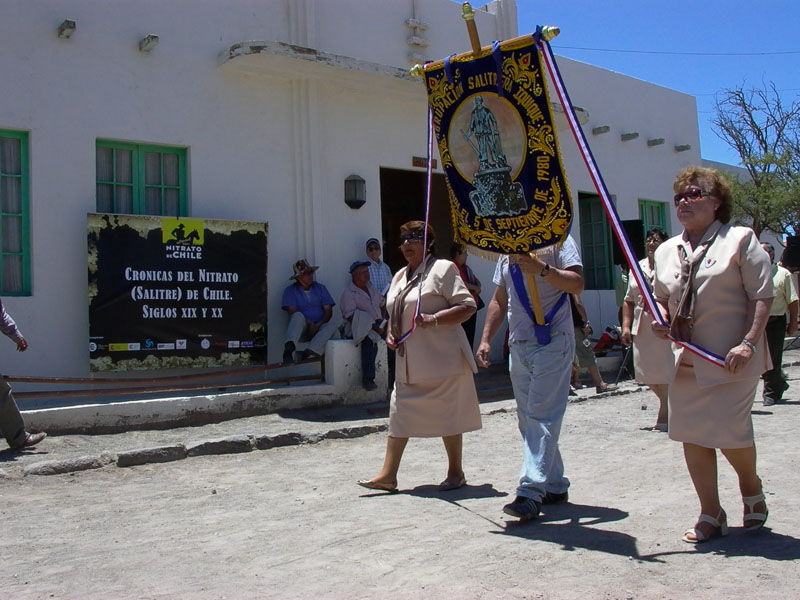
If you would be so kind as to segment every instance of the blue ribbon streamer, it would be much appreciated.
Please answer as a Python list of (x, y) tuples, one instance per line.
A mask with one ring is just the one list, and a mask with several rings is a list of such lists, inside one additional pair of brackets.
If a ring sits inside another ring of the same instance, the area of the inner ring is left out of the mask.
[(529, 299), (527, 291), (525, 287), (522, 271), (518, 264), (514, 263), (509, 263), (509, 270), (514, 287), (521, 304), (532, 321), (537, 341), (540, 345), (546, 345), (550, 343), (551, 339), (550, 328), (551, 330), (551, 320), (567, 299), (567, 293), (564, 292), (545, 316), (545, 324), (537, 324)]

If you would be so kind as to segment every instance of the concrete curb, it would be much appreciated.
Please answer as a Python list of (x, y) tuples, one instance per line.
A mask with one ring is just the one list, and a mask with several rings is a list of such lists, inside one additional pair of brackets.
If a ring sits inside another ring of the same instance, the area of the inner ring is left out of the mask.
[(623, 389), (616, 389), (618, 390), (599, 393), (595, 393), (584, 396), (581, 395), (569, 397), (569, 403), (578, 403), (594, 399), (608, 398), (616, 396), (622, 396), (640, 392), (646, 390), (647, 386), (637, 386)]
[[(104, 452), (99, 456), (85, 456), (72, 459), (45, 461), (32, 464), (23, 469), (23, 475), (55, 475), (100, 468), (113, 463), (118, 467), (127, 467), (181, 460), (190, 457), (240, 453), (296, 445), (317, 443), (326, 439), (352, 439), (388, 430), (386, 423), (376, 425), (356, 426), (333, 429), (323, 433), (308, 433), (292, 432), (275, 435), (234, 435), (221, 438), (201, 440), (192, 443), (137, 449), (116, 453)], [(7, 474), (0, 470), (0, 478), (8, 478)]]
[(187, 451), (184, 445), (180, 444), (178, 445), (139, 449), (117, 453), (117, 467), (124, 467), (135, 466), (145, 464), (167, 462), (184, 459), (187, 455)]
[(246, 435), (233, 435), (217, 439), (207, 440), (203, 440), (186, 444), (186, 455), (192, 457), (196, 456), (213, 455), (248, 452), (253, 451), (253, 446), (251, 438)]
[(85, 456), (72, 459), (47, 461), (36, 463), (25, 467), (23, 471), (24, 475), (54, 475), (101, 468), (109, 464), (114, 462), (114, 455), (105, 451), (99, 456)]

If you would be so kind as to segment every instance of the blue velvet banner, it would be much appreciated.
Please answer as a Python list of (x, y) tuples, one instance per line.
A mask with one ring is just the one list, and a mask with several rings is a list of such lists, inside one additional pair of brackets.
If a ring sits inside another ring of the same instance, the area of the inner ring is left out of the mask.
[(482, 252), (506, 254), (524, 253), (563, 243), (571, 227), (572, 211), (569, 190), (560, 155), (547, 87), (541, 66), (539, 51), (532, 36), (511, 46), (495, 44), (494, 50), (476, 59), (464, 60), (446, 59), (441, 67), (423, 69), (439, 152), (448, 186), (455, 237)]

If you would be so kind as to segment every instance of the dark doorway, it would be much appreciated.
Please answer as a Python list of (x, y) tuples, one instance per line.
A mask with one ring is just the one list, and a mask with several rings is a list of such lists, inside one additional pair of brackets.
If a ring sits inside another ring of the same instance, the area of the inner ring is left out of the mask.
[[(380, 185), (382, 220), (382, 234), (384, 242), (384, 252), (383, 259), (389, 266), (393, 274), (407, 264), (399, 249), (399, 228), (403, 223), (413, 220), (425, 220), (426, 173), (422, 172), (385, 168), (380, 168)], [(449, 258), (449, 249), (454, 239), (448, 194), (444, 174), (433, 174), (430, 213), (430, 223), (436, 234), (436, 257), (441, 258)]]

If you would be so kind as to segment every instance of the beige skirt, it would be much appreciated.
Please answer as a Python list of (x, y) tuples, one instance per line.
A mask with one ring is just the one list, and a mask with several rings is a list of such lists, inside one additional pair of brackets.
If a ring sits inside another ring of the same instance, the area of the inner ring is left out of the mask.
[(637, 333), (633, 338), (634, 367), (637, 381), (644, 384), (667, 384), (674, 368), (674, 356), (671, 342), (657, 337), (653, 332), (651, 326), (652, 320), (647, 314), (643, 314)]
[(389, 421), (389, 435), (393, 437), (443, 437), (480, 429), (482, 425), (473, 374), (471, 372), (443, 380), (412, 384), (396, 382), (391, 398)]
[(681, 363), (679, 367), (674, 381), (669, 388), (669, 437), (677, 441), (690, 443), (709, 448), (718, 448), (727, 449), (751, 447), (754, 443), (754, 438), (751, 411), (758, 382), (758, 378), (743, 380), (702, 388), (698, 388), (693, 366)]

